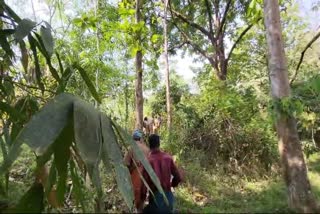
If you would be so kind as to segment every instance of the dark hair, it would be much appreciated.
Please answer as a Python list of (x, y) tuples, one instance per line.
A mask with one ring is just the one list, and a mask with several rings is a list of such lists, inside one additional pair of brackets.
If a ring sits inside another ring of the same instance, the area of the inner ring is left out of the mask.
[(150, 135), (148, 141), (149, 139), (149, 145), (150, 149), (152, 149), (159, 148), (160, 146), (160, 138), (159, 136), (155, 134), (152, 134)]

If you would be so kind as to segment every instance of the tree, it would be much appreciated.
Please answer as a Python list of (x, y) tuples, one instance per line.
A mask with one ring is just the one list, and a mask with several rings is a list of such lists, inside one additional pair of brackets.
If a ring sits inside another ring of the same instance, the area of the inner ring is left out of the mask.
[(167, 127), (170, 133), (171, 128), (172, 118), (171, 104), (170, 89), (170, 72), (169, 68), (168, 49), (168, 36), (167, 29), (168, 31), (167, 24), (167, 15), (168, 1), (170, 0), (164, 0), (164, 14), (163, 23), (164, 33), (163, 31), (164, 37), (164, 49), (165, 67), (166, 86), (166, 97), (167, 115)]
[[(135, 98), (136, 110), (135, 108), (136, 114), (136, 128), (141, 129), (143, 128), (143, 99), (142, 80), (142, 76), (143, 72), (142, 67), (142, 60), (141, 39), (141, 32), (139, 29), (136, 33), (136, 40), (139, 46), (140, 46), (136, 53), (135, 60), (136, 72), (135, 93)], [(144, 0), (136, 0), (135, 16), (136, 24), (138, 24), (141, 20), (141, 7), (143, 2), (142, 1)]]
[(296, 126), (296, 122), (291, 112), (284, 108), (282, 104), (284, 102), (291, 102), (287, 63), (285, 58), (284, 45), (282, 39), (281, 32), (279, 4), (278, 0), (264, 0), (264, 18), (268, 48), (268, 63), (271, 88), (271, 93), (275, 103), (276, 122), (276, 126), (279, 143), (278, 145), (282, 164), (284, 177), (288, 192), (289, 206), (292, 208), (297, 209), (303, 212), (316, 212), (316, 207), (315, 200), (311, 192), (310, 183), (307, 176), (307, 170)]
[[(199, 53), (203, 57), (207, 59), (220, 80), (225, 80), (227, 76), (227, 70), (230, 59), (235, 48), (245, 35), (260, 18), (255, 17), (251, 22), (242, 17), (250, 1), (215, 0), (213, 1), (206, 0), (204, 1), (171, 1), (170, 8), (173, 26), (179, 33), (181, 42), (178, 46), (188, 45), (192, 51)], [(226, 38), (230, 37), (233, 42), (228, 55), (226, 55), (226, 44), (229, 39)], [(240, 23), (239, 18), (247, 24), (246, 27), (237, 27)], [(239, 33), (233, 33), (239, 31)]]

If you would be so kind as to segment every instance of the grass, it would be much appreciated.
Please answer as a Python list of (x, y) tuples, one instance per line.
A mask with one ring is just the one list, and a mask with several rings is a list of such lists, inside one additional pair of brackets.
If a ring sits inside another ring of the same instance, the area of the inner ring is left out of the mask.
[[(242, 178), (236, 175), (228, 176), (216, 170), (207, 170), (200, 166), (199, 161), (194, 160), (189, 162), (184, 161), (179, 163), (185, 168), (186, 182), (175, 190), (177, 210), (182, 213), (279, 213), (290, 212), (287, 205), (286, 188), (280, 176), (276, 176), (268, 177), (254, 181)], [(12, 168), (10, 175), (11, 179), (9, 189), (9, 194), (7, 198), (10, 202), (17, 202), (20, 197), (24, 194), (33, 182), (33, 171), (35, 167), (35, 157), (28, 147), (25, 146), (21, 155)], [(102, 170), (102, 177), (105, 194), (105, 209), (109, 212), (116, 212), (127, 211), (126, 205), (120, 195), (115, 183), (114, 177)], [(317, 200), (320, 201), (320, 153), (311, 156), (308, 160), (308, 174), (312, 187), (313, 192)]]
[[(0, 194), (0, 200), (6, 199), (12, 203), (17, 203), (20, 198), (28, 189), (32, 184), (34, 179), (34, 174), (33, 174), (36, 164), (35, 160), (35, 156), (31, 151), (29, 147), (25, 145), (22, 145), (22, 151), (18, 159), (16, 160), (11, 168), (9, 178), (9, 190), (8, 194), (4, 199)], [(2, 155), (1, 157), (1, 163), (2, 161)]]
[[(184, 213), (279, 213), (290, 212), (290, 211), (287, 205), (287, 198), (285, 185), (281, 178), (282, 177), (273, 177), (257, 181), (249, 181), (241, 179), (236, 176), (219, 176), (218, 173), (202, 170), (200, 166), (198, 166), (190, 163), (185, 166), (188, 179), (182, 186), (175, 191), (176, 197), (176, 206), (178, 211)], [(320, 199), (320, 158), (319, 154), (315, 154), (309, 158), (308, 163), (309, 170), (308, 174), (312, 187), (313, 192), (318, 202)]]

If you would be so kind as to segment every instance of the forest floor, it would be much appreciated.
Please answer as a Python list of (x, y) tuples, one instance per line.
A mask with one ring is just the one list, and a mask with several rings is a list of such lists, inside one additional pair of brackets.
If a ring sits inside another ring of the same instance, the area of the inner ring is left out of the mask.
[[(290, 211), (287, 206), (286, 193), (285, 186), (280, 176), (275, 175), (257, 180), (251, 180), (238, 177), (235, 175), (222, 175), (213, 170), (212, 171), (206, 170), (193, 162), (185, 162), (183, 164), (185, 172), (186, 180), (181, 186), (175, 189), (176, 201), (176, 210), (180, 213), (251, 213), (256, 212), (281, 213)], [(32, 153), (25, 148), (21, 157), (15, 163), (10, 173), (9, 198), (9, 202), (16, 202), (32, 184), (33, 176), (32, 170), (35, 166), (35, 161)], [(114, 175), (104, 176), (105, 195), (105, 208), (107, 212), (128, 212), (127, 208), (116, 187)], [(320, 154), (318, 153), (309, 157), (308, 162), (308, 175), (311, 182), (313, 191), (318, 201), (320, 201)], [(65, 204), (66, 208), (60, 211), (73, 212), (77, 212), (81, 211), (73, 205), (70, 201)], [(92, 193), (88, 193), (87, 198), (92, 199)], [(89, 210), (94, 207), (88, 207)]]
[[(290, 212), (287, 205), (286, 188), (281, 176), (274, 176), (254, 181), (250, 181), (246, 179), (241, 179), (236, 176), (225, 176), (221, 177), (212, 172), (201, 170), (201, 168), (197, 167), (190, 168), (191, 164), (186, 164), (186, 173), (187, 179), (185, 183), (175, 191), (177, 201), (176, 206), (178, 211), (182, 213), (255, 213), (259, 212), (264, 213), (279, 213)], [(320, 201), (320, 156), (319, 153), (313, 155), (308, 158), (308, 174), (312, 187), (313, 192), (317, 200)]]

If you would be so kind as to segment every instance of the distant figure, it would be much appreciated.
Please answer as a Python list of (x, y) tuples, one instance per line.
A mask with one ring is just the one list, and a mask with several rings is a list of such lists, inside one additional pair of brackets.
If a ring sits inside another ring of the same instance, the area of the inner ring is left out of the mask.
[(171, 190), (172, 187), (176, 187), (182, 180), (182, 175), (177, 167), (174, 162), (173, 158), (168, 154), (160, 150), (160, 140), (159, 136), (155, 134), (151, 134), (149, 137), (149, 141), (150, 153), (148, 158), (149, 162), (159, 179), (162, 187), (167, 198), (169, 203), (167, 205), (161, 193), (159, 192), (146, 171), (146, 170), (143, 171), (143, 175), (146, 181), (154, 194), (155, 195), (149, 194), (149, 204), (144, 208), (143, 213), (173, 213), (174, 196)]
[(143, 122), (144, 132), (146, 136), (148, 136), (153, 133), (153, 122), (154, 122), (153, 118), (151, 118), (145, 117)]
[(162, 122), (162, 118), (160, 116), (156, 116), (154, 120), (153, 131), (152, 135), (153, 134), (158, 134), (158, 132), (160, 128)]
[[(147, 190), (140, 176), (143, 172), (143, 167), (142, 165), (134, 155), (132, 147), (131, 147), (125, 155), (124, 160), (125, 165), (128, 167), (131, 175), (132, 184), (134, 191), (134, 198), (135, 206), (137, 210), (138, 213), (142, 212), (145, 199), (146, 199)], [(147, 158), (147, 157), (149, 153), (149, 149), (143, 142), (143, 133), (139, 130), (135, 130), (133, 134), (133, 139), (137, 144)], [(134, 162), (135, 160), (136, 164), (135, 166)]]

